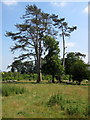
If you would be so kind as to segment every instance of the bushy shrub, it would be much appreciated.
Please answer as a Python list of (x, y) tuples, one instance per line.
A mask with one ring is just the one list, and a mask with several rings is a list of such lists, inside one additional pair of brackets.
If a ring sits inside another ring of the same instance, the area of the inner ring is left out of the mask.
[(32, 74), (32, 80), (37, 80), (38, 76), (37, 74)]
[(63, 80), (69, 80), (69, 75), (64, 75), (63, 78)]
[(5, 83), (2, 87), (2, 96), (9, 96), (17, 94), (22, 94), (27, 91), (25, 90), (27, 89), (19, 87), (15, 86), (13, 86), (6, 84), (5, 86)]
[(33, 73), (28, 74), (24, 73), (25, 74), (21, 74), (18, 72), (3, 72), (2, 75), (2, 81), (11, 80), (36, 80), (37, 78), (37, 74), (31, 74)]
[(51, 75), (47, 75), (43, 74), (42, 76), (42, 80), (52, 80), (52, 76)]
[[(21, 74), (18, 72), (3, 72), (2, 75), (2, 81), (11, 80), (29, 80), (29, 81), (33, 80), (37, 80), (38, 76), (36, 73), (32, 73), (28, 74), (25, 73)], [(51, 80), (52, 78), (52, 76), (50, 75), (42, 75), (42, 79), (45, 80)]]

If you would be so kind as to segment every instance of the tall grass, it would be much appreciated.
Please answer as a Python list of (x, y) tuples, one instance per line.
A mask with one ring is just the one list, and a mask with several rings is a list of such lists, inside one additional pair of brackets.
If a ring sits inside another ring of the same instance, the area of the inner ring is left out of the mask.
[(58, 105), (59, 105), (61, 110), (65, 111), (68, 115), (77, 115), (81, 116), (79, 115), (84, 116), (88, 116), (88, 113), (87, 108), (89, 107), (85, 107), (89, 105), (84, 105), (86, 104), (81, 101), (77, 101), (68, 99), (68, 96), (60, 94), (54, 94), (56, 95), (52, 95), (49, 99), (47, 103), (48, 106), (51, 107), (57, 104)]
[(9, 96), (17, 94), (22, 94), (27, 91), (26, 90), (26, 89), (21, 87), (13, 86), (12, 86), (8, 84), (4, 84), (2, 87), (2, 96)]
[(62, 102), (63, 96), (62, 95), (56, 94), (57, 95), (52, 95), (49, 100), (48, 102), (48, 106), (52, 106), (56, 104), (60, 104), (61, 100)]

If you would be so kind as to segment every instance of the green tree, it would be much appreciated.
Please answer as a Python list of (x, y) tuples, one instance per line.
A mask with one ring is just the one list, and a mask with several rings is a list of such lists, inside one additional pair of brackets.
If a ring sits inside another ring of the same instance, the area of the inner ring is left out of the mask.
[(33, 62), (31, 61), (26, 61), (22, 62), (21, 60), (16, 60), (13, 62), (12, 63), (9, 67), (8, 65), (8, 68), (11, 68), (11, 72), (16, 72), (14, 71), (19, 72), (22, 74), (25, 73), (29, 74), (33, 72), (34, 66)]
[(65, 59), (66, 63), (65, 61), (65, 73), (70, 75), (71, 77), (72, 73), (72, 67), (75, 62), (76, 62), (77, 58), (78, 57), (76, 57), (74, 52), (69, 52), (71, 53), (68, 53)]
[[(65, 73), (70, 75), (70, 80), (72, 75), (73, 82), (74, 80), (78, 81), (78, 84), (80, 84), (83, 79), (86, 78), (87, 80), (88, 68), (87, 70), (88, 66), (83, 62), (82, 58), (86, 56), (86, 55), (79, 52), (72, 52), (68, 53), (65, 59), (66, 63), (65, 61)], [(85, 73), (85, 74), (82, 73), (86, 72)]]
[(83, 79), (87, 79), (88, 76), (87, 75), (88, 71), (87, 66), (82, 60), (77, 60), (72, 67), (72, 71), (73, 79), (77, 81), (79, 86), (83, 80)]
[(89, 80), (90, 82), (90, 64), (88, 62), (87, 67), (87, 80)]
[(6, 68), (11, 68), (12, 73), (13, 72), (18, 71), (16, 72), (21, 72), (22, 67), (22, 63), (21, 60), (14, 60), (16, 61), (12, 62), (12, 64)]
[(85, 56), (86, 55), (79, 52), (71, 52), (69, 53), (68, 53), (65, 59), (66, 63), (65, 61), (65, 73), (71, 75), (72, 75), (72, 67), (74, 63), (78, 60), (82, 60), (83, 56), (84, 58)]
[(27, 73), (28, 74), (33, 73), (34, 66), (32, 61), (26, 61), (21, 64), (23, 65), (21, 73)]
[(38, 83), (42, 80), (41, 71), (41, 58), (43, 50), (43, 37), (44, 35), (48, 35), (52, 33), (51, 16), (48, 14), (41, 11), (41, 9), (40, 9), (35, 5), (30, 5), (26, 6), (26, 11), (25, 15), (23, 15), (22, 19), (24, 19), (24, 23), (20, 24), (17, 24), (15, 25), (18, 30), (18, 32), (17, 33), (7, 32), (6, 35), (7, 36), (11, 37), (15, 43), (15, 44), (11, 49), (12, 52), (17, 51), (15, 50), (20, 49), (25, 52), (23, 53), (25, 54), (21, 54), (18, 58), (22, 60), (25, 59), (29, 58), (36, 61), (37, 70), (38, 76), (37, 83)]
[(58, 42), (53, 38), (49, 36), (45, 36), (44, 40), (45, 38), (45, 45), (46, 49), (48, 52), (44, 59), (45, 61), (45, 62), (42, 67), (44, 73), (52, 75), (52, 83), (54, 83), (54, 80), (55, 76), (60, 76), (63, 72), (63, 66), (61, 64), (59, 56), (60, 50), (58, 44), (59, 46), (59, 42)]
[(14, 60), (16, 61), (12, 62), (12, 64), (6, 68), (11, 68), (11, 72), (13, 72), (14, 80), (15, 78), (15, 70), (18, 74), (18, 81), (19, 79), (19, 74), (21, 73), (23, 65), (22, 67), (22, 63), (21, 60)]

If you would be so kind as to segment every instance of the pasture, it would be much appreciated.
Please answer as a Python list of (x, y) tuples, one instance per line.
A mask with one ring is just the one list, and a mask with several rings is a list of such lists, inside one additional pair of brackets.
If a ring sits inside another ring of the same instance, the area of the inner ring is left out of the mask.
[(21, 92), (24, 88), (24, 92), (13, 94), (14, 93), (6, 95), (8, 96), (3, 95), (2, 100), (2, 117), (5, 118), (87, 118), (88, 116), (88, 85), (69, 85), (57, 83), (53, 84), (54, 83), (48, 83), (45, 81), (40, 82), (42, 83), (36, 84), (37, 83), (30, 81), (32, 82), (20, 82), (16, 84), (17, 83), (3, 83), (2, 87), (5, 89), (5, 85), (6, 87), (7, 85), (9, 90), (9, 86), (13, 88), (15, 87), (16, 88), (15, 91), (18, 88), (20, 88)]

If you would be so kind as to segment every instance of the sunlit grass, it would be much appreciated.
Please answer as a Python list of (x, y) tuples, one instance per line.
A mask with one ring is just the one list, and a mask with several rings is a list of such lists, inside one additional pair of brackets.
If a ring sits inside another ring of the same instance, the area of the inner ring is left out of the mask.
[(2, 96), (9, 96), (17, 94), (22, 94), (26, 92), (26, 90), (23, 86), (22, 88), (18, 86), (19, 87), (7, 84), (4, 84), (2, 87)]
[[(69, 118), (76, 117), (68, 113), (72, 108), (69, 108), (69, 107), (65, 110), (61, 109), (61, 106), (57, 104), (51, 107), (48, 107), (47, 102), (50, 100), (51, 96), (58, 94), (63, 95), (64, 95), (64, 99), (67, 99), (68, 96), (69, 101), (76, 101), (78, 105), (78, 101), (81, 102), (81, 106), (84, 105), (84, 107), (87, 107), (88, 99), (88, 86), (86, 86), (80, 85), (82, 86), (75, 85), (71, 85), (53, 84), (46, 84), (40, 83), (42, 84), (29, 83), (31, 84), (25, 83), (20, 83), (18, 84), (9, 84), (12, 86), (20, 87), (24, 87), (28, 92), (23, 93), (25, 94), (21, 94), (5, 97), (3, 97), (3, 110), (2, 108), (3, 113), (3, 117), (6, 118), (67, 118), (67, 117)], [(77, 117), (87, 117), (82, 113), (84, 115), (80, 115), (76, 116)], [(68, 102), (67, 106), (70, 105)], [(73, 104), (74, 106), (74, 103), (72, 103)], [(64, 105), (63, 103), (63, 105), (62, 108)]]
[(70, 99), (70, 97), (66, 95), (62, 94), (54, 94), (56, 95), (52, 95), (49, 99), (47, 103), (48, 106), (51, 107), (57, 105), (59, 105), (61, 110), (62, 110), (69, 115), (79, 116), (77, 115), (79, 115), (80, 117), (85, 116), (83, 117), (88, 116), (88, 110), (87, 112), (88, 107), (88, 103), (81, 100), (82, 101), (79, 101), (75, 99)]

